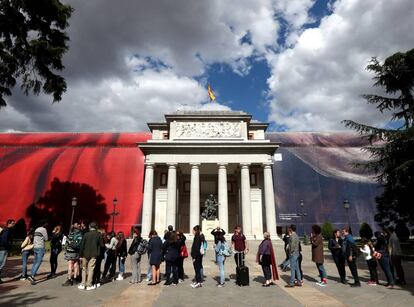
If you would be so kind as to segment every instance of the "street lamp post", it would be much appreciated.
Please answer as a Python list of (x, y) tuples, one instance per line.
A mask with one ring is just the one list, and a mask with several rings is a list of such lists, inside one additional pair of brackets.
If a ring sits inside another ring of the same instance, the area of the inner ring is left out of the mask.
[(77, 205), (77, 199), (78, 198), (74, 197), (73, 196), (71, 204), (72, 206), (72, 210), (71, 219), (69, 227), (69, 232), (71, 228), (73, 223), (74, 215), (75, 208)]
[(299, 215), (301, 216), (301, 223), (303, 228), (304, 244), (307, 244), (307, 240), (306, 229), (304, 222), (304, 217), (308, 215), (307, 214), (304, 210), (304, 200), (300, 200), (301, 213), (300, 211)]
[(349, 199), (345, 199), (343, 202), (344, 209), (346, 210), (347, 217), (348, 227), (352, 227), (350, 225), (350, 218), (349, 214), (350, 204), (348, 200)]
[(115, 216), (119, 214), (120, 213), (116, 211), (117, 202), (117, 198), (115, 197), (113, 200), (113, 212), (111, 213), (112, 217), (112, 232), (114, 232), (114, 224)]

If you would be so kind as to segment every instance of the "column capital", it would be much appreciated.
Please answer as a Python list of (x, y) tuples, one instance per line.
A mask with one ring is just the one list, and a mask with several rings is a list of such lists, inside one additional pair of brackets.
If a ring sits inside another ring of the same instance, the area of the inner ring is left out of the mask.
[(241, 168), (244, 169), (248, 169), (251, 164), (249, 163), (240, 163)]
[(175, 168), (177, 167), (177, 163), (167, 163), (167, 164), (170, 169)]
[(155, 167), (155, 163), (151, 162), (146, 162), (145, 165), (147, 168), (154, 168)]
[(266, 168), (271, 168), (273, 165), (274, 164), (270, 162), (267, 162), (262, 164), (263, 166), (263, 168), (268, 169)]
[(196, 169), (198, 169), (201, 164), (202, 163), (190, 163), (191, 168)]
[(229, 163), (217, 163), (219, 169), (226, 169), (228, 164)]

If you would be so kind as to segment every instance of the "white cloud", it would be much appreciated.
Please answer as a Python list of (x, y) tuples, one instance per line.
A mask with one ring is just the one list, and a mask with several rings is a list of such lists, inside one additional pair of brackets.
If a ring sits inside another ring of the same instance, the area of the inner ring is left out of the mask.
[(414, 2), (410, 0), (367, 0), (363, 1), (353, 0), (338, 0), (333, 6), (333, 14), (324, 18), (319, 27), (305, 30), (299, 36), (295, 45), (277, 54), (269, 55), (268, 58), (272, 68), (272, 74), (268, 81), (271, 98), (269, 120), (285, 126), (290, 130), (345, 130), (341, 122), (344, 118), (377, 125), (384, 125), (386, 117), (379, 114), (372, 105), (367, 105), (359, 95), (380, 90), (372, 87), (372, 75), (364, 69), (372, 57), (377, 56), (382, 59), (398, 51), (405, 51), (414, 47), (414, 38), (411, 33), (414, 28)]

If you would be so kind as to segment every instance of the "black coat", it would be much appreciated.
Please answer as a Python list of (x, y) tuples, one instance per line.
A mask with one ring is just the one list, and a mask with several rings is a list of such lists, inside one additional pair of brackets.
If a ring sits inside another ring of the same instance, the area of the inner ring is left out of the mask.
[(150, 265), (160, 265), (160, 264), (162, 261), (162, 242), (161, 238), (157, 236), (150, 239), (148, 245), (148, 252), (150, 255)]
[(339, 238), (337, 242), (334, 238), (329, 239), (328, 248), (330, 250), (332, 255), (335, 256), (343, 256), (343, 253), (342, 248), (343, 242), (342, 238)]
[(180, 241), (173, 242), (165, 241), (163, 245), (163, 249), (164, 257), (165, 261), (169, 261), (173, 262), (177, 260), (179, 257), (180, 252), (182, 244), (182, 242)]
[(80, 257), (84, 257), (88, 259), (100, 257), (101, 249), (104, 245), (102, 236), (99, 232), (95, 230), (92, 230), (88, 232), (83, 236), (80, 246), (80, 251), (79, 253)]
[(193, 242), (191, 249), (191, 257), (194, 259), (199, 257), (202, 256), (200, 252), (201, 245), (205, 240), (204, 235), (202, 234), (195, 236)]

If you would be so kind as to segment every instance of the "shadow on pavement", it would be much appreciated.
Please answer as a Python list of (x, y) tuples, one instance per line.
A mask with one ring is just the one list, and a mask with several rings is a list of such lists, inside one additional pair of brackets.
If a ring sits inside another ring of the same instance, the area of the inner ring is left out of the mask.
[(38, 302), (43, 301), (55, 299), (56, 297), (47, 295), (39, 296), (37, 292), (20, 292), (22, 293), (18, 293), (2, 295), (0, 299), (0, 305), (7, 306), (24, 306), (31, 305)]

